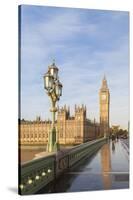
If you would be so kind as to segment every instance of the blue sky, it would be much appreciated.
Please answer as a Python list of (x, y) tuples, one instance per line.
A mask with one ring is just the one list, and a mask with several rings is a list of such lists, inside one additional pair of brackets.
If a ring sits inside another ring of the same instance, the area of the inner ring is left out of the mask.
[(102, 79), (105, 73), (107, 79), (111, 97), (110, 108), (110, 124), (119, 124), (126, 129), (129, 118), (129, 12), (93, 10), (85, 9), (62, 8), (38, 6), (31, 6), (23, 5), (21, 8), (21, 118), (33, 120), (39, 114), (43, 120), (51, 117), (51, 113), (49, 112), (50, 104), (49, 98), (44, 90), (43, 81), (43, 75), (54, 58), (59, 70), (59, 76), (63, 86), (63, 94), (59, 102), (59, 106), (70, 105), (71, 113), (74, 114), (74, 105), (76, 104), (80, 105), (84, 103), (87, 107), (87, 117), (91, 119), (95, 117), (98, 122), (99, 120), (99, 91)]

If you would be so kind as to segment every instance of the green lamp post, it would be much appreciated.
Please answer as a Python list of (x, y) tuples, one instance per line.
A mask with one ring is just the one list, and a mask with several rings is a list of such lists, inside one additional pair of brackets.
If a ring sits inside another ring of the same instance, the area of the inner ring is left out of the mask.
[(51, 107), (50, 111), (52, 112), (52, 125), (51, 129), (49, 133), (48, 139), (47, 150), (49, 152), (55, 152), (59, 150), (59, 146), (57, 136), (57, 131), (55, 125), (55, 113), (57, 112), (56, 103), (58, 100), (59, 102), (60, 97), (62, 94), (62, 85), (59, 80), (58, 73), (59, 70), (58, 69), (56, 66), (54, 61), (53, 60), (53, 64), (48, 67), (48, 72), (43, 76), (44, 80), (44, 88), (46, 89), (47, 93), (51, 100)]

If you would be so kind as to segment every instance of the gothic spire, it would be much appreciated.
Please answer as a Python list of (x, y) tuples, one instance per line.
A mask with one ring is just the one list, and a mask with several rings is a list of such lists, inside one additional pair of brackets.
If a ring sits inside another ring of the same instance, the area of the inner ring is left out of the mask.
[(102, 81), (102, 85), (101, 89), (108, 89), (107, 81), (106, 78), (105, 73)]

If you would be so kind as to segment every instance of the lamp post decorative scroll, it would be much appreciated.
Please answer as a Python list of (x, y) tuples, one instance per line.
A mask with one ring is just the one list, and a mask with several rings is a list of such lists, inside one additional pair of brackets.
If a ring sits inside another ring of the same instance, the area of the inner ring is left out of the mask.
[(53, 61), (52, 66), (51, 64), (48, 68), (47, 74), (46, 72), (43, 77), (44, 79), (44, 88), (46, 89), (47, 93), (51, 100), (51, 107), (50, 111), (52, 112), (52, 126), (50, 131), (49, 134), (47, 147), (47, 151), (50, 152), (54, 152), (59, 150), (59, 146), (57, 138), (57, 133), (55, 125), (55, 113), (57, 112), (56, 103), (60, 98), (61, 95), (62, 97), (62, 87), (63, 87), (59, 80), (58, 71), (59, 71), (55, 64), (55, 61)]

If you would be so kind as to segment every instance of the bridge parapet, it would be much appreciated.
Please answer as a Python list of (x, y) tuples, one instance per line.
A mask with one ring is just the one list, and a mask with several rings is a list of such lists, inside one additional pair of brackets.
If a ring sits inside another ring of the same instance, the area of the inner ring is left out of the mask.
[(20, 179), (21, 183), (19, 183), (19, 194), (25, 195), (28, 194), (33, 194), (40, 190), (40, 189), (44, 187), (49, 183), (56, 179), (58, 177), (66, 170), (67, 170), (77, 163), (83, 159), (83, 158), (92, 156), (105, 142), (106, 144), (106, 140), (105, 138), (101, 138), (94, 141), (92, 141), (79, 145), (78, 145), (67, 152), (63, 153), (60, 152), (56, 154), (54, 152), (53, 154), (36, 159), (23, 164), (20, 167)]
[(72, 150), (69, 155), (69, 167), (70, 167), (79, 161), (83, 158), (85, 157), (89, 157), (93, 155), (106, 141), (106, 140), (107, 139), (103, 138), (101, 139), (100, 139), (93, 141), (85, 143), (82, 147), (82, 145), (77, 146), (77, 148), (73, 149)]
[(25, 163), (20, 166), (20, 180), (21, 182), (19, 184), (19, 194), (25, 195), (29, 194), (33, 194), (40, 190), (43, 187), (53, 180), (55, 179), (55, 154), (44, 157), (36, 159)]
[(98, 140), (88, 142), (83, 144), (77, 145), (77, 146), (72, 148), (67, 154), (63, 156), (59, 159), (58, 160), (58, 168), (56, 168), (56, 176), (58, 176), (58, 172), (60, 175), (60, 173), (76, 164), (79, 161), (85, 157), (89, 157), (95, 153), (106, 141), (105, 137), (100, 139), (96, 139)]

